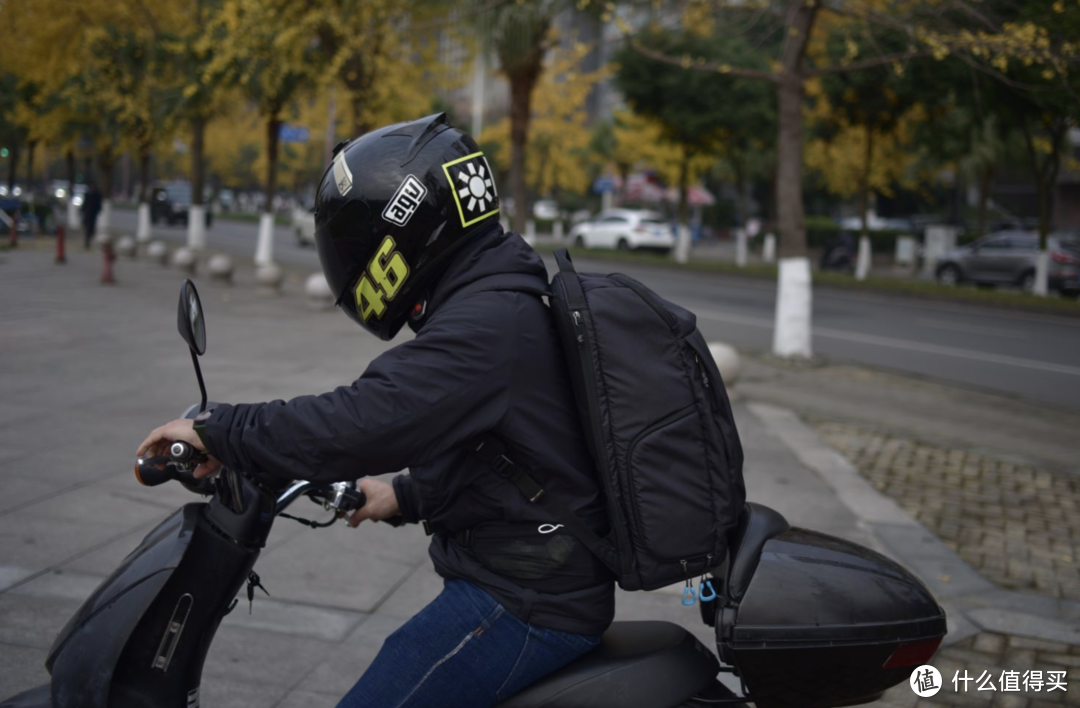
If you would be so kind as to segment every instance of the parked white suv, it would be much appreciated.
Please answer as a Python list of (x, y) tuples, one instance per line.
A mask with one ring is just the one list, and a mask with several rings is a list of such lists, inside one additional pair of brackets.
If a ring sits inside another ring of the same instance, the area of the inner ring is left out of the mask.
[(295, 206), (292, 210), (292, 222), (297, 240), (298, 245), (302, 247), (310, 244), (315, 245), (315, 219), (313, 211), (304, 208), (300, 206)]
[(600, 213), (594, 218), (575, 226), (570, 233), (571, 241), (575, 247), (598, 248), (613, 248), (621, 250), (644, 249), (658, 250), (666, 253), (674, 247), (675, 239), (671, 226), (660, 213), (644, 210), (612, 209)]

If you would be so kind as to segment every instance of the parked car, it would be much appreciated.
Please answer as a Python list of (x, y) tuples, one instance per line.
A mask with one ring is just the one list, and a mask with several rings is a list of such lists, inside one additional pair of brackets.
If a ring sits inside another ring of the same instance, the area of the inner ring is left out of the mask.
[[(1033, 290), (1039, 237), (1028, 231), (1005, 231), (988, 235), (972, 243), (947, 253), (939, 260), (936, 271), (938, 283), (950, 285), (965, 282), (992, 285), (1017, 285), (1027, 292)], [(1080, 293), (1080, 240), (1067, 233), (1053, 234), (1048, 241), (1049, 260), (1048, 287), (1071, 296)]]
[(297, 206), (292, 209), (292, 222), (295, 232), (297, 240), (299, 246), (303, 247), (309, 244), (315, 245), (315, 223), (314, 210)]
[[(180, 223), (188, 225), (188, 215), (192, 199), (192, 190), (189, 184), (181, 182), (154, 188), (151, 197), (151, 221), (155, 224), (163, 221), (169, 225)], [(207, 208), (205, 212), (206, 226), (210, 227), (212, 223), (212, 210)]]
[(575, 225), (570, 233), (570, 239), (574, 246), (592, 248), (613, 248), (626, 251), (637, 249), (650, 249), (668, 253), (675, 246), (675, 236), (670, 225), (660, 213), (650, 211), (623, 209), (613, 209), (599, 213), (595, 218)]

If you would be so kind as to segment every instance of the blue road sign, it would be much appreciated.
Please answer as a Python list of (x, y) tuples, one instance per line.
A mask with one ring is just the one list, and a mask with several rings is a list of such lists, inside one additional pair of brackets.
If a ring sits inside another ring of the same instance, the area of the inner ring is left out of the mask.
[(291, 143), (305, 143), (309, 141), (309, 129), (305, 126), (292, 125), (283, 123), (279, 129), (279, 138), (282, 142)]
[(593, 190), (596, 193), (614, 192), (617, 187), (613, 178), (608, 176), (600, 176), (594, 181)]

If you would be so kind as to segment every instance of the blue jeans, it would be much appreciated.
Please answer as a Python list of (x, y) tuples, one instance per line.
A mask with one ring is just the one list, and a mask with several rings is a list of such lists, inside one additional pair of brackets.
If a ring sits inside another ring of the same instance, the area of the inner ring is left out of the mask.
[(567, 633), (530, 625), (513, 616), (489, 595), (472, 584), (462, 580), (447, 580), (443, 591), (436, 599), (389, 637), (370, 667), (339, 704), (339, 708), (482, 708), (496, 705), (546, 675), (586, 653), (599, 643), (601, 637)]

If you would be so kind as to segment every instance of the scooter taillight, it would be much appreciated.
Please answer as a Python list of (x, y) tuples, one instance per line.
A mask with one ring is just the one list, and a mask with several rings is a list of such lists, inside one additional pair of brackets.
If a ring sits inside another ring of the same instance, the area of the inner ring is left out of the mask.
[(1061, 251), (1052, 251), (1049, 257), (1055, 262), (1062, 264), (1077, 264), (1080, 260), (1068, 253)]
[(943, 637), (915, 642), (902, 643), (889, 657), (881, 668), (887, 669), (911, 666), (919, 666), (927, 663), (932, 657), (941, 643)]

